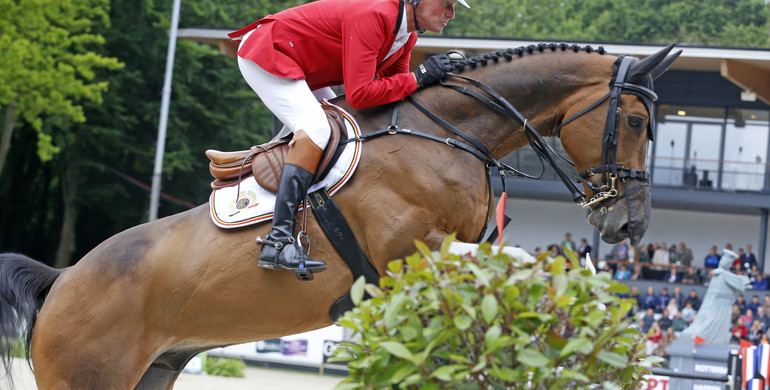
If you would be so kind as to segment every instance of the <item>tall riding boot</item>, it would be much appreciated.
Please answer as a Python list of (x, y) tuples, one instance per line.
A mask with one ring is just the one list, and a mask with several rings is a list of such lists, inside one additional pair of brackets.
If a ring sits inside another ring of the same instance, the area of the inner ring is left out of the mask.
[(256, 240), (263, 244), (259, 257), (259, 266), (271, 269), (294, 271), (299, 280), (313, 280), (313, 273), (324, 271), (327, 267), (326, 262), (312, 260), (297, 240), (294, 233), (296, 222), (296, 217), (299, 205), (303, 203), (323, 152), (307, 135), (304, 131), (300, 130), (294, 136), (288, 153), (278, 187), (272, 228), (265, 238)]

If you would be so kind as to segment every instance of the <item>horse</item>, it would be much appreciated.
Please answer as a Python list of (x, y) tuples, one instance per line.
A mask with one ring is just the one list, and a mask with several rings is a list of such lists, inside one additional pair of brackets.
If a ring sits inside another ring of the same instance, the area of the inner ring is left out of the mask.
[[(258, 246), (254, 237), (266, 234), (270, 225), (264, 223), (238, 229), (220, 229), (211, 222), (208, 203), (193, 209), (131, 228), (106, 239), (71, 267), (56, 270), (18, 253), (0, 254), (0, 335), (5, 342), (3, 360), (9, 373), (8, 342), (20, 333), (26, 337), (26, 356), (32, 363), (38, 388), (46, 390), (81, 389), (171, 389), (185, 364), (198, 353), (217, 347), (279, 337), (325, 327), (333, 323), (328, 314), (330, 306), (349, 291), (353, 276), (310, 214), (306, 223), (314, 258), (327, 261), (328, 269), (310, 281), (299, 281), (291, 274), (257, 267)], [(587, 221), (601, 232), (602, 240), (613, 243), (627, 238), (638, 243), (649, 221), (649, 179), (645, 180), (647, 148), (653, 134), (652, 79), (664, 72), (679, 53), (668, 55), (673, 45), (642, 60), (613, 55), (587, 47), (563, 44), (541, 44), (458, 60), (445, 84), (477, 91), (477, 97), (437, 85), (414, 93), (411, 98), (436, 116), (458, 128), (498, 159), (529, 143), (535, 136), (526, 129), (537, 128), (542, 136), (559, 137), (577, 172), (583, 172), (583, 186), (591, 212)], [(416, 239), (435, 249), (454, 232), (458, 241), (475, 241), (489, 220), (489, 162), (480, 161), (478, 155), (428, 139), (399, 134), (367, 139), (357, 172), (334, 197), (368, 260), (384, 276), (387, 262), (413, 253)], [(349, 110), (365, 133), (388, 126), (398, 105), (398, 126), (450, 139), (455, 135), (414, 105), (402, 102), (357, 111), (350, 108), (341, 96), (331, 102)], [(508, 103), (525, 118), (526, 125), (511, 119)], [(500, 93), (494, 110), (483, 97)], [(479, 91), (478, 84), (492, 88)]]

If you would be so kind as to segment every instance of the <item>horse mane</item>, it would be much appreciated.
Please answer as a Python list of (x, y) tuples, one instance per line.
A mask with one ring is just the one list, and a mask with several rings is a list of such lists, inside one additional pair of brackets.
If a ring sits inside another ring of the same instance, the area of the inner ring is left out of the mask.
[(517, 48), (509, 48), (503, 51), (497, 51), (467, 58), (452, 61), (452, 70), (458, 72), (463, 72), (467, 66), (471, 69), (476, 69), (480, 64), (484, 66), (488, 65), (489, 60), (497, 64), (502, 57), (507, 61), (511, 61), (514, 56), (522, 57), (526, 54), (531, 54), (549, 51), (555, 52), (559, 50), (566, 52), (571, 51), (576, 53), (582, 51), (588, 53), (595, 52), (602, 55), (606, 53), (604, 46), (599, 46), (596, 50), (589, 45), (582, 47), (576, 44), (558, 43), (542, 43), (535, 45), (522, 46)]

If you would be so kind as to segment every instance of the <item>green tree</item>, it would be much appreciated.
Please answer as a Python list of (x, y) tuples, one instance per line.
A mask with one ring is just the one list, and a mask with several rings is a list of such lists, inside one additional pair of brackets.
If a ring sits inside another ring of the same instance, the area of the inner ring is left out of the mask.
[(116, 69), (121, 66), (117, 59), (102, 56), (93, 52), (93, 47), (105, 43), (102, 36), (91, 31), (95, 23), (108, 23), (106, 9), (108, 0), (0, 0), (0, 46), (3, 54), (0, 58), (0, 107), (4, 107), (5, 114), (2, 140), (0, 144), (0, 175), (3, 169), (18, 118), (24, 119), (38, 134), (38, 155), (45, 162), (61, 149), (52, 143), (52, 135), (43, 131), (43, 118), (61, 115), (73, 122), (82, 122), (86, 119), (80, 104), (84, 101), (100, 101), (102, 94), (107, 88), (107, 82), (95, 78), (96, 71), (101, 68)]
[(706, 0), (692, 1), (670, 0), (644, 0), (640, 1), (622, 0), (613, 1), (607, 0), (516, 0), (512, 1), (490, 0), (477, 5), (472, 2), (472, 9), (458, 8), (457, 19), (446, 27), (444, 34), (530, 39), (644, 43), (659, 43), (678, 42), (705, 45), (768, 47), (768, 5), (762, 0)]

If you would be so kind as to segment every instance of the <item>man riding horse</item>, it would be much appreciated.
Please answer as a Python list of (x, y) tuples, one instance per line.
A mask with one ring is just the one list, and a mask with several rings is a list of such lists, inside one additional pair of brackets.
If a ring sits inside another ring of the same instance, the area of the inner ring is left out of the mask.
[(267, 16), (229, 35), (233, 40), (241, 40), (238, 52), (238, 64), (244, 78), (265, 104), (294, 134), (278, 186), (272, 229), (264, 238), (256, 239), (263, 244), (259, 257), (259, 266), (270, 269), (287, 270), (305, 269), (313, 273), (326, 270), (326, 262), (310, 259), (299, 241), (303, 233), (294, 236), (297, 210), (314, 178), (320, 160), (330, 137), (330, 127), (318, 100), (336, 97), (330, 86), (345, 84), (347, 101), (354, 108), (358, 109), (386, 104), (402, 99), (415, 91), (444, 79), (450, 68), (448, 55), (441, 54), (430, 57), (413, 72), (409, 72), (410, 55), (417, 38), (416, 32), (428, 30), (439, 33), (455, 15), (454, 6), (458, 2), (469, 8), (465, 0), (324, 0), (310, 3)]

